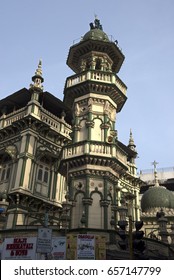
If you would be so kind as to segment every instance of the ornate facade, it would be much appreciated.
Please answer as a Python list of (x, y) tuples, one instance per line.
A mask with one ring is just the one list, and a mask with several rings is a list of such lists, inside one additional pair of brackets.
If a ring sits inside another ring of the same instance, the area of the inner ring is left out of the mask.
[[(74, 74), (66, 79), (63, 101), (43, 89), (42, 63), (40, 60), (29, 89), (24, 88), (8, 96), (0, 101), (0, 215), (1, 238), (25, 235), (26, 236), (36, 236), (38, 227), (45, 225), (53, 228), (53, 235), (58, 236), (71, 232), (75, 233), (84, 232), (91, 232), (104, 235), (109, 245), (111, 237), (115, 236), (118, 229), (118, 221), (126, 220), (131, 216), (131, 222), (140, 220), (140, 187), (142, 182), (137, 174), (137, 168), (135, 162), (137, 154), (131, 131), (127, 146), (119, 141), (117, 133), (117, 114), (120, 113), (127, 99), (126, 93), (127, 87), (117, 75), (125, 58), (116, 41), (111, 41), (103, 29), (97, 17), (94, 22), (90, 24), (90, 30), (82, 37), (80, 42), (70, 47), (66, 64), (73, 70)], [(120, 250), (117, 245), (113, 251)]]
[(124, 60), (124, 55), (115, 42), (110, 41), (107, 35), (103, 31), (99, 20), (95, 19), (95, 23), (90, 25), (90, 31), (86, 33), (78, 44), (71, 46), (66, 64), (76, 73), (66, 79), (63, 102), (43, 89), (42, 63), (40, 61), (29, 89), (24, 88), (0, 101), (1, 116), (0, 121), (0, 155), (1, 171), (0, 176), (1, 206), (5, 213), (4, 223), (1, 223), (2, 229), (13, 229), (19, 226), (25, 227), (35, 225), (43, 224), (45, 213), (49, 216), (49, 224), (61, 226), (62, 202), (68, 197), (72, 209), (67, 215), (70, 220), (69, 229), (77, 229), (82, 226), (87, 228), (107, 231), (113, 227), (113, 219), (116, 227), (119, 216), (118, 210), (123, 194), (131, 194), (136, 197), (134, 201), (132, 214), (134, 219), (139, 219), (139, 199), (140, 181), (136, 174), (135, 159), (137, 155), (131, 133), (129, 145), (125, 145), (118, 140), (116, 126), (116, 117), (121, 110), (126, 100), (126, 86), (117, 75)]

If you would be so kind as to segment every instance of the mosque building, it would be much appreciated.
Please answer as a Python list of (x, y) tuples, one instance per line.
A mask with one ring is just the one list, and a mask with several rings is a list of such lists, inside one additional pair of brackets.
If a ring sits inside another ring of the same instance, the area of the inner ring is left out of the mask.
[(138, 221), (142, 218), (146, 226), (154, 223), (154, 212), (164, 207), (166, 213), (170, 213), (174, 207), (174, 199), (164, 187), (159, 186), (156, 178), (155, 185), (144, 193), (140, 202), (140, 191), (143, 181), (137, 173), (137, 169), (135, 161), (137, 156), (136, 147), (131, 130), (127, 145), (119, 141), (117, 129), (117, 114), (121, 113), (127, 98), (127, 87), (118, 75), (120, 69), (124, 61), (125, 57), (117, 42), (111, 40), (103, 30), (100, 21), (96, 17), (94, 23), (90, 23), (90, 30), (82, 37), (80, 41), (70, 47), (67, 60), (67, 64), (74, 73), (66, 79), (64, 90), (64, 97), (63, 102), (48, 91), (44, 91), (43, 84), (42, 61), (40, 60), (30, 86), (9, 95), (0, 101), (0, 218), (1, 238), (16, 236), (36, 236), (38, 227), (45, 226), (52, 228), (54, 237), (68, 234), (91, 233), (105, 237), (107, 244), (111, 243), (112, 238), (118, 229), (118, 222), (131, 218), (131, 222)]

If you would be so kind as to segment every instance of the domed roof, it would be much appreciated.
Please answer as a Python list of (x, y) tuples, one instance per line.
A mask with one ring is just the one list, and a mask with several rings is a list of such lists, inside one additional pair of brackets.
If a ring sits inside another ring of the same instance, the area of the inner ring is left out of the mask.
[(154, 187), (150, 187), (143, 195), (141, 200), (141, 204), (142, 212), (146, 212), (148, 209), (157, 208), (157, 207), (162, 208), (170, 208), (174, 209), (174, 194), (170, 191), (165, 188), (166, 187), (160, 186), (152, 186)]
[(174, 192), (167, 190), (164, 186), (160, 186), (159, 183), (157, 174), (156, 165), (158, 164), (155, 160), (152, 164), (154, 165), (154, 176), (155, 182), (154, 186), (149, 188), (143, 195), (141, 200), (141, 204), (142, 212), (146, 212), (151, 209), (156, 208), (163, 208), (174, 209)]
[(83, 37), (83, 41), (91, 39), (94, 40), (106, 41), (109, 42), (109, 39), (106, 33), (99, 29), (92, 29), (86, 33)]
[(103, 30), (101, 23), (100, 25), (100, 20), (99, 20), (96, 18), (94, 22), (95, 23), (90, 23), (90, 31), (89, 31), (84, 35), (82, 40), (85, 41), (90, 39), (95, 40), (97, 40), (109, 42), (109, 39), (107, 35)]

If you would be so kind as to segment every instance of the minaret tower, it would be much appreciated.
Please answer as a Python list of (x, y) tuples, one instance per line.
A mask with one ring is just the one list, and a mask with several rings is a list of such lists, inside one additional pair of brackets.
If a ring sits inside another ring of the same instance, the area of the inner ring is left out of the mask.
[(126, 86), (117, 75), (121, 67), (124, 60), (124, 56), (117, 43), (110, 41), (107, 35), (103, 30), (100, 20), (96, 18), (94, 23), (90, 23), (90, 31), (83, 36), (80, 42), (70, 47), (67, 64), (75, 73), (75, 74), (67, 78), (64, 91), (64, 103), (72, 109), (73, 113), (73, 122), (72, 143), (70, 143), (63, 148), (62, 168), (62, 172), (68, 168), (68, 185), (70, 197), (73, 202), (71, 228), (77, 228), (81, 227), (102, 229), (106, 230), (111, 228), (111, 218), (116, 211), (116, 207), (120, 194), (120, 187), (118, 183), (120, 176), (126, 173), (128, 169), (127, 162), (127, 151), (117, 143), (117, 131), (115, 130), (116, 114), (120, 112), (126, 100)]

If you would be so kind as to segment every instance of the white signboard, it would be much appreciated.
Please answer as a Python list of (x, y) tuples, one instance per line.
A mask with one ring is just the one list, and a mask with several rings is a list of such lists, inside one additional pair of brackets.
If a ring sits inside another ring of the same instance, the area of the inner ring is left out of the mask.
[(51, 251), (52, 233), (52, 229), (46, 228), (39, 228), (38, 230), (37, 247), (37, 253), (50, 253)]
[(47, 259), (58, 260), (65, 260), (66, 258), (66, 237), (53, 237), (52, 240), (52, 249), (50, 254), (47, 254)]
[(77, 259), (95, 259), (95, 236), (90, 234), (79, 234), (77, 237)]
[(36, 258), (36, 237), (19, 237), (21, 238), (15, 237), (17, 238), (5, 238), (4, 243), (3, 241), (2, 258), (4, 260), (13, 260), (17, 259), (26, 260), (35, 260)]

